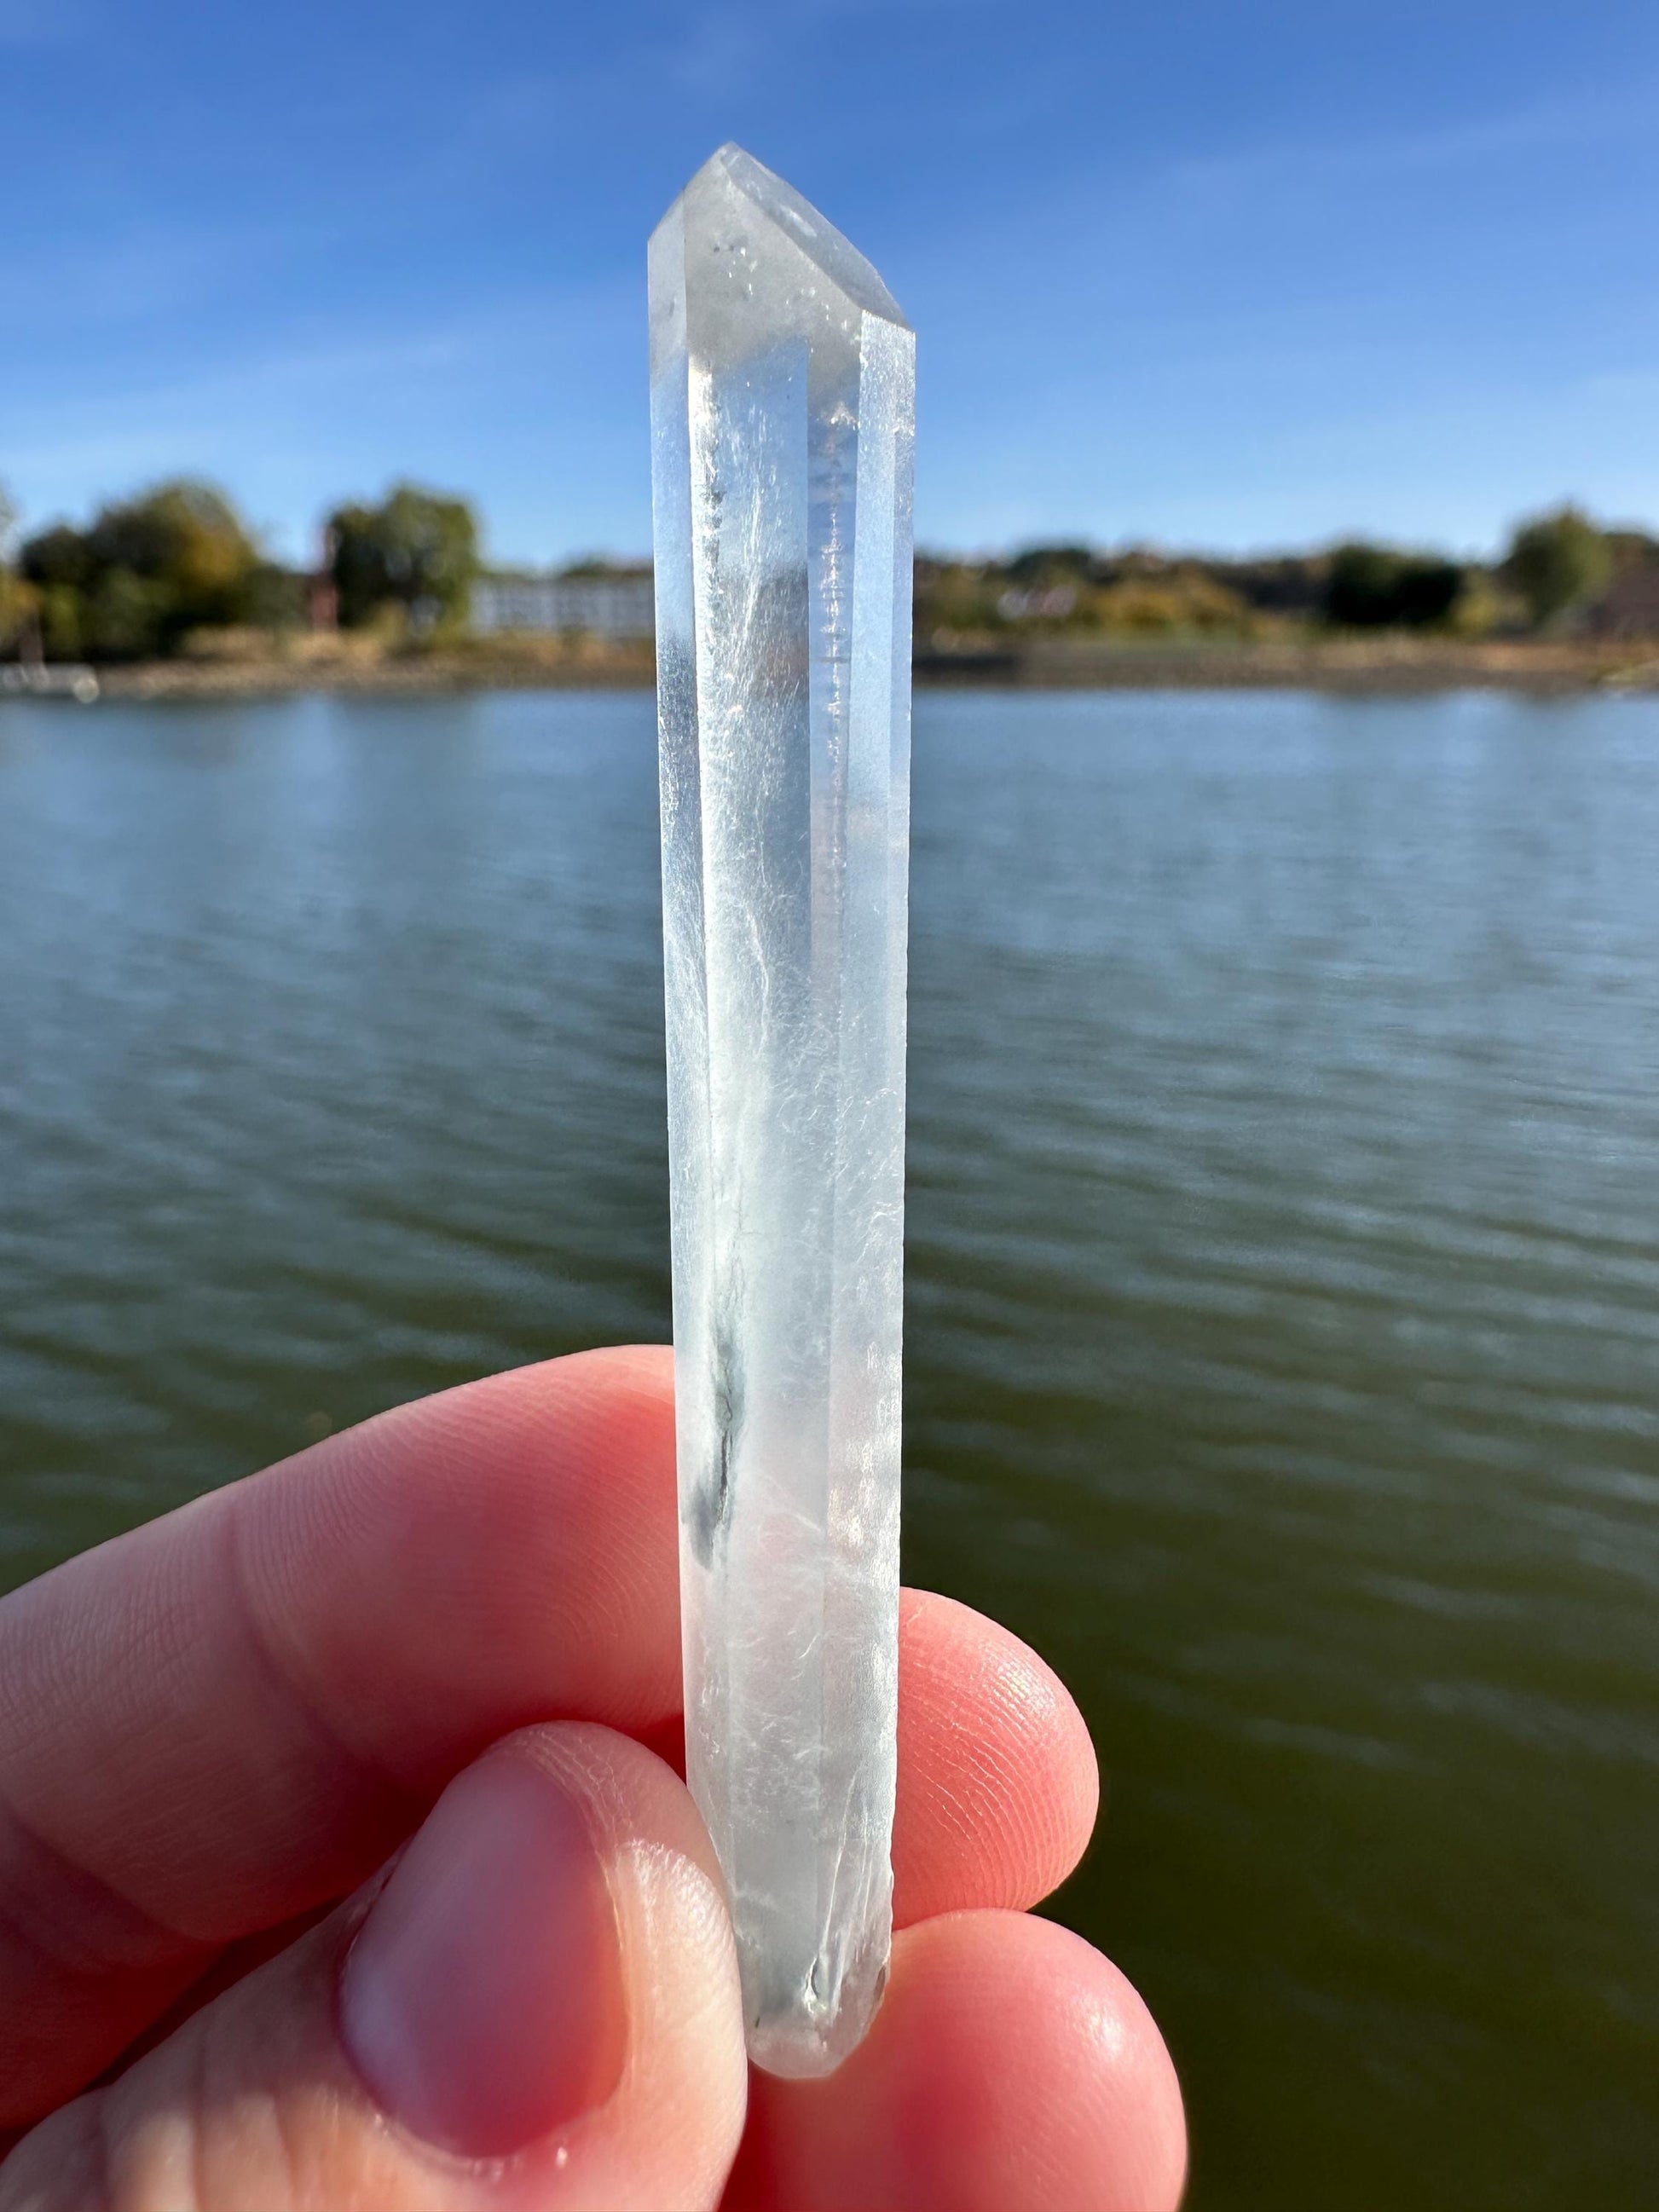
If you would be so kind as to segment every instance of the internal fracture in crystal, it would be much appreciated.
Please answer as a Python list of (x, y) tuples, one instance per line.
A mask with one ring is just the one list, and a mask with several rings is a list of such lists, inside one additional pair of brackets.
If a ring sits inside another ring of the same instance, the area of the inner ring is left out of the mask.
[(734, 1918), (751, 2055), (776, 2073), (826, 2073), (860, 2039), (879, 2002), (890, 1946), (896, 1729), (915, 338), (874, 269), (795, 191), (734, 146), (724, 147), (696, 175), (653, 236), (650, 252), (654, 522), (682, 1595), (689, 1780), (718, 1850)]

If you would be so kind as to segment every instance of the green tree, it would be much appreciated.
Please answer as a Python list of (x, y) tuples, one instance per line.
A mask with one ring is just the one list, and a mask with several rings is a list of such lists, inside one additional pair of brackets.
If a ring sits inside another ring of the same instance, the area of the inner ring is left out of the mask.
[(210, 484), (179, 479), (101, 509), (84, 532), (62, 522), (29, 539), (21, 550), (22, 574), (38, 592), (46, 648), (52, 657), (139, 658), (173, 650), (188, 629), (248, 620), (265, 565), (249, 532), (224, 494)]
[(402, 608), (414, 628), (425, 629), (465, 617), (471, 583), (478, 569), (478, 532), (473, 512), (465, 500), (401, 482), (377, 506), (356, 502), (341, 507), (328, 520), (331, 572), (338, 599), (340, 621), (347, 627), (362, 626), (390, 605)]
[(82, 659), (88, 648), (84, 602), (81, 593), (69, 586), (40, 586), (38, 593), (40, 644), (46, 659), (55, 661), (72, 661)]
[(1519, 524), (1513, 535), (1499, 573), (1526, 604), (1535, 626), (1545, 627), (1595, 596), (1610, 580), (1614, 566), (1613, 550), (1607, 538), (1581, 509), (1570, 503)]
[(1093, 622), (1105, 630), (1132, 634), (1191, 633), (1247, 635), (1252, 628), (1251, 610), (1245, 599), (1194, 563), (1172, 563), (1158, 576), (1127, 574), (1097, 594), (1089, 611)]
[(210, 484), (182, 479), (159, 486), (135, 501), (108, 506), (95, 520), (88, 538), (93, 566), (101, 576), (125, 570), (144, 583), (155, 586), (164, 623), (179, 629), (204, 624), (235, 623), (246, 617), (249, 584), (259, 563), (258, 550), (226, 495)]
[(121, 565), (105, 569), (90, 592), (82, 597), (82, 631), (87, 652), (99, 659), (124, 660), (154, 658), (166, 652), (177, 634), (168, 585)]
[(27, 541), (21, 549), (21, 571), (31, 582), (43, 588), (65, 588), (79, 592), (86, 588), (93, 574), (87, 534), (65, 523), (56, 525)]
[(1331, 557), (1322, 605), (1327, 619), (1338, 626), (1357, 628), (1424, 628), (1443, 623), (1451, 616), (1466, 586), (1464, 571), (1456, 564), (1437, 556), (1410, 555), (1375, 544), (1352, 543), (1336, 548)]
[(1006, 565), (1006, 574), (1016, 586), (1034, 587), (1052, 586), (1069, 582), (1084, 585), (1092, 580), (1097, 564), (1093, 549), (1085, 544), (1032, 545), (1016, 554)]

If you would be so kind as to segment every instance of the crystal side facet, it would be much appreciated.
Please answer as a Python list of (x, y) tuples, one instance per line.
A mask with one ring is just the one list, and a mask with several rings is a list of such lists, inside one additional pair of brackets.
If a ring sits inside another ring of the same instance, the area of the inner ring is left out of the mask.
[(873, 269), (789, 186), (729, 145), (701, 169), (653, 236), (650, 252), (654, 521), (682, 1601), (689, 1781), (720, 1856), (736, 1929), (750, 2048), (757, 2063), (786, 2075), (827, 2073), (860, 2041), (880, 1999), (890, 1946), (896, 1731), (915, 338)]

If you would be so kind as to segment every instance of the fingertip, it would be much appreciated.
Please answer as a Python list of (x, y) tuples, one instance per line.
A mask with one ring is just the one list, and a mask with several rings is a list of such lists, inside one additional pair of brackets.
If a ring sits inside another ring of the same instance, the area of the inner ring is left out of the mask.
[(471, 2160), (518, 2156), (557, 2131), (575, 2168), (638, 2178), (653, 2136), (677, 2139), (682, 2163), (721, 2172), (741, 2120), (744, 2067), (732, 1948), (712, 1846), (682, 1784), (643, 1747), (605, 1729), (568, 1724), (529, 1729), (507, 1739), (453, 1782), (377, 1893), (343, 1966), (338, 2012), (343, 2039), (379, 2106), (419, 2139)]
[(1092, 1832), (1099, 1804), (1099, 1769), (1085, 1723), (1065, 1686), (1035, 1651), (1007, 1631), (965, 1606), (934, 1593), (906, 1590), (902, 1601), (900, 1639), (899, 1790), (894, 1840), (895, 1919), (902, 1927), (944, 1911), (977, 1907), (1027, 1908), (1051, 1893), (1077, 1865)]
[(368, 2212), (438, 2212), (439, 2206), (651, 2207), (651, 2212), (703, 2212), (718, 2201), (742, 2130), (748, 2085), (732, 1934), (708, 1836), (684, 1787), (647, 1750), (605, 1728), (565, 1723), (520, 1730), (456, 1778), (410, 1844), (370, 1888), (196, 2012), (102, 2089), (65, 2106), (17, 2147), (0, 2187), (5, 2203), (52, 2204), (191, 2201), (206, 2212), (245, 2212), (252, 2205), (359, 2206)]
[(354, 1942), (342, 1976), (339, 2016), (343, 2037), (363, 2078), (389, 2115), (423, 2140), (468, 2159), (508, 2157), (599, 2106), (616, 2089), (626, 2039), (621, 1948), (605, 1870), (579, 1799), (534, 1760), (488, 1757), (456, 1780), (394, 1867)]
[(606, 1869), (620, 1944), (627, 2041), (620, 2080), (609, 2104), (593, 2117), (589, 2162), (594, 2203), (637, 2202), (668, 2211), (714, 2202), (742, 2132), (749, 2083), (736, 1954), (717, 1855), (688, 1790), (666, 1764), (632, 1738), (595, 1724), (564, 1723), (531, 1728), (507, 1740), (496, 1753), (528, 1763), (579, 1803), (594, 1849)]
[[(659, 1435), (665, 1420), (672, 1440), (673, 1415), (673, 1352), (672, 1345), (637, 1344), (594, 1348), (544, 1362), (518, 1372), (532, 1384), (544, 1376), (562, 1395), (567, 1389), (603, 1407), (606, 1419), (634, 1419), (647, 1425)], [(513, 1381), (511, 1373), (498, 1379), (505, 1383)]]
[(753, 2212), (780, 2203), (797, 2212), (926, 2204), (931, 2212), (1175, 2212), (1184, 2182), (1187, 2144), (1179, 2086), (1165, 2046), (1139, 1995), (1112, 1964), (1066, 1929), (1021, 1914), (981, 1911), (940, 1916), (896, 1937), (889, 1994), (867, 2040), (828, 2081), (789, 2084), (756, 2077), (750, 2126), (726, 2212)]
[(388, 1776), (418, 1801), (505, 1729), (555, 1711), (642, 1730), (670, 1720), (680, 1705), (672, 1358), (669, 1347), (643, 1346), (582, 1352), (483, 1380), (387, 1413), (242, 1486), (234, 1503), (247, 1604), (263, 1643), (336, 1738), (371, 1771)]

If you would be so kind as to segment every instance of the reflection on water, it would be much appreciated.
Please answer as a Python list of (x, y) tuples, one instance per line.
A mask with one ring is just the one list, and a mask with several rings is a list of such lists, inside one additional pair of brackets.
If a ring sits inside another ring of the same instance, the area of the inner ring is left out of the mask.
[[(1103, 1838), (1059, 1908), (1126, 1964), (1168, 2026), (1188, 2087), (1198, 2208), (1645, 2207), (1659, 2182), (1659, 711), (1651, 702), (930, 695), (918, 709), (911, 1141), (908, 1570), (1009, 1618), (1077, 1686), (1110, 1772)], [(170, 710), (0, 703), (0, 1547), (9, 1578), (392, 1401), (556, 1349), (667, 1331), (653, 735), (647, 699), (512, 696), (465, 702)]]

